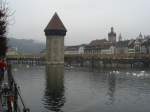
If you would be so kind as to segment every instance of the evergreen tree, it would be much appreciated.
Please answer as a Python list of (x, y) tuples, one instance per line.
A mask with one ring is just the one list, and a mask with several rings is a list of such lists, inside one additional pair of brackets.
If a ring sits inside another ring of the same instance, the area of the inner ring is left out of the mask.
[(8, 20), (7, 22), (8, 14), (7, 16), (8, 12), (8, 7), (6, 6), (6, 2), (2, 0), (0, 0), (0, 57), (5, 57), (6, 56), (7, 46), (7, 35), (6, 37), (7, 30)]

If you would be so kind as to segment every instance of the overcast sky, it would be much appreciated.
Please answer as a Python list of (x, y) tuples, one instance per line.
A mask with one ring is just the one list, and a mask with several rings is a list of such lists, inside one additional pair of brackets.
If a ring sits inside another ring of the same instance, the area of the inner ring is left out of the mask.
[(142, 34), (149, 35), (150, 33), (150, 0), (7, 0), (9, 4), (11, 10), (16, 11), (12, 18), (11, 23), (14, 23), (9, 26), (9, 37), (32, 39), (39, 41), (45, 42), (45, 36), (43, 31), (46, 26), (55, 12), (57, 12), (59, 16), (68, 30), (67, 35), (65, 38), (65, 44), (72, 45), (84, 43), (88, 43), (92, 40), (97, 39), (107, 38), (107, 35), (110, 30), (110, 27), (113, 26), (118, 37), (120, 32), (125, 39), (130, 38), (134, 38), (138, 36), (141, 31)]

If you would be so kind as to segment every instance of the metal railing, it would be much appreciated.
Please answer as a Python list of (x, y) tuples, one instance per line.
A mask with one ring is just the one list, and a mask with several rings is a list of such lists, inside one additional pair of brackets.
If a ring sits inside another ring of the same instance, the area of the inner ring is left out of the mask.
[[(15, 112), (30, 112), (30, 109), (26, 107), (25, 102), (24, 104), (23, 96), (22, 98), (21, 93), (17, 84), (12, 74), (12, 69), (10, 64), (9, 63), (7, 72), (8, 78), (8, 84), (10, 89), (8, 90), (14, 94), (14, 108)], [(21, 110), (18, 104), (18, 100), (20, 99), (20, 102), (23, 108)]]

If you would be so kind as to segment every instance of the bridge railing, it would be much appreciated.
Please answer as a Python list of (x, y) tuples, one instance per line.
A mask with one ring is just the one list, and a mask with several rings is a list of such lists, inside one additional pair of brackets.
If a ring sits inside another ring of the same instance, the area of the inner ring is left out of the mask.
[[(31, 109), (27, 108), (21, 95), (21, 93), (18, 87), (18, 85), (15, 80), (12, 74), (12, 72), (11, 65), (8, 65), (8, 72), (7, 70), (8, 78), (8, 82), (10, 89), (11, 92), (14, 93), (14, 103), (15, 107), (13, 108), (15, 108), (15, 112), (30, 112), (30, 110)], [(23, 109), (20, 109), (20, 108), (18, 104), (18, 100), (20, 100), (21, 104), (20, 105), (22, 105)]]
[[(90, 54), (86, 53), (87, 54), (83, 53), (85, 54), (66, 54), (65, 53), (64, 58), (75, 58), (75, 57), (86, 59), (93, 59), (91, 58), (98, 59), (143, 59), (141, 58), (146, 59), (144, 58), (149, 59), (150, 59), (150, 54), (135, 53), (131, 54), (92, 54), (88, 53)], [(23, 55), (17, 56), (13, 55), (11, 56), (7, 56), (7, 59), (10, 60), (36, 60), (45, 61), (45, 55), (37, 55), (39, 56), (31, 55)]]
[(90, 58), (99, 59), (143, 59), (147, 58), (150, 59), (150, 54), (143, 54), (137, 53), (139, 54), (69, 54), (65, 55), (65, 58), (69, 58), (73, 57), (71, 58), (76, 57), (80, 57), (86, 59), (92, 59)]

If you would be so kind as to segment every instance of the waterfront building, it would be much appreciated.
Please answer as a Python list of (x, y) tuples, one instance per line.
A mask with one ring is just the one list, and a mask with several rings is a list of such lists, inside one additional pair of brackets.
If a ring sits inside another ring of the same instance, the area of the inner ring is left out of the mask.
[(100, 54), (101, 52), (101, 47), (99, 46), (95, 46), (87, 45), (86, 47), (85, 45), (84, 53), (87, 54)]
[(122, 41), (118, 41), (115, 45), (116, 50), (116, 54), (128, 54), (128, 48), (129, 40), (126, 40)]
[[(129, 44), (128, 43), (129, 53), (130, 53), (130, 51), (132, 51), (131, 53), (141, 53), (141, 45), (142, 45), (142, 40), (141, 39), (138, 39), (138, 38), (134, 40), (132, 39), (132, 40), (130, 40)], [(133, 51), (135, 51), (133, 52)]]
[(113, 46), (113, 43), (106, 40), (107, 39), (103, 39), (97, 40), (99, 39), (95, 40), (94, 40), (90, 42), (87, 46), (86, 45), (84, 50), (86, 51), (83, 51), (87, 54), (110, 54), (114, 53), (113, 47), (110, 46)]
[(128, 47), (130, 48), (134, 48), (134, 45), (135, 39), (131, 39), (130, 41), (129, 39)]
[(116, 49), (115, 46), (111, 46), (106, 49), (103, 49), (101, 50), (101, 54), (115, 54)]
[(129, 48), (129, 54), (131, 50), (133, 54), (133, 50), (134, 52), (134, 53), (149, 54), (150, 48), (150, 40), (149, 42), (150, 39), (150, 38), (149, 38), (145, 36), (144, 35), (144, 39), (143, 37), (141, 33), (140, 33), (138, 37), (135, 39), (131, 39), (128, 46)]
[(66, 46), (65, 49), (64, 53), (67, 54), (84, 54), (84, 49), (86, 45), (83, 44), (83, 45), (70, 46)]
[(103, 45), (108, 42), (106, 39), (95, 39), (97, 40), (93, 40), (88, 44), (91, 46), (96, 46)]
[(69, 46), (65, 47), (65, 54), (119, 54), (123, 55), (130, 54), (139, 54), (137, 53), (144, 54), (149, 54), (150, 52), (150, 36), (144, 36), (144, 38), (143, 39), (143, 35), (140, 33), (138, 37), (135, 39), (127, 40), (123, 40), (121, 33), (120, 34), (118, 37), (118, 41), (116, 41), (116, 34), (113, 29), (113, 27), (112, 26), (111, 31), (108, 35), (108, 40), (104, 39), (100, 39), (92, 40), (89, 44), (85, 45), (71, 46)]
[(135, 49), (131, 48), (128, 48), (128, 54), (135, 54)]

